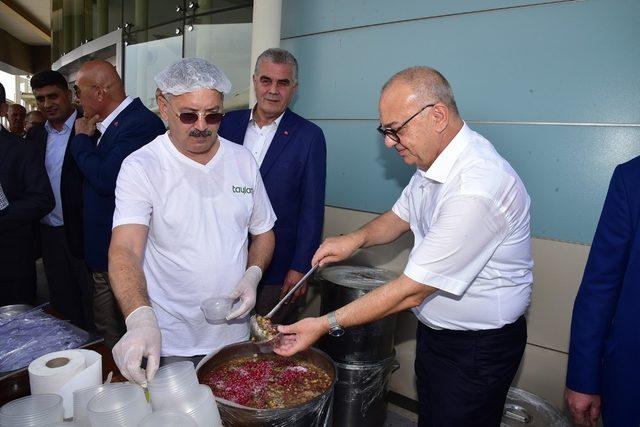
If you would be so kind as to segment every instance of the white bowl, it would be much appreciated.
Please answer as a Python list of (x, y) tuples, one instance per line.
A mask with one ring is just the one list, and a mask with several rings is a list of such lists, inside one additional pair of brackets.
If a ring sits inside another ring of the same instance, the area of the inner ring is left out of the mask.
[(0, 425), (4, 427), (38, 427), (42, 426), (63, 420), (63, 416), (64, 410), (61, 396), (54, 394), (41, 394), (28, 396), (11, 401), (0, 408)]
[(110, 387), (96, 394), (89, 402), (87, 406), (92, 427), (136, 427), (145, 416), (151, 412), (150, 406), (147, 402), (143, 389), (139, 386), (135, 384), (125, 383), (112, 383)]
[(152, 413), (146, 416), (140, 423), (138, 427), (198, 427), (198, 425), (192, 417), (182, 412), (166, 410), (160, 410)]
[(182, 361), (169, 364), (159, 368), (153, 379), (148, 385), (152, 408), (156, 410), (169, 409), (177, 402), (185, 400), (191, 400), (197, 393), (199, 383), (193, 363), (188, 361)]

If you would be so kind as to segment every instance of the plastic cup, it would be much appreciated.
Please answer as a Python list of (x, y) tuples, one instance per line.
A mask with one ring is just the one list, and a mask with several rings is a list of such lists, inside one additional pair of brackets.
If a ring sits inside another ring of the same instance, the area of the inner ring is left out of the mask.
[(107, 389), (100, 392), (93, 397), (89, 402), (87, 406), (92, 427), (136, 427), (143, 418), (151, 412), (151, 409), (147, 402), (143, 389), (138, 385), (126, 383), (113, 383)]
[(198, 385), (198, 390), (195, 396), (189, 400), (176, 403), (172, 409), (183, 412), (194, 418), (199, 427), (221, 427), (222, 424), (218, 409), (212, 391), (210, 387), (206, 385)]
[(205, 318), (209, 323), (215, 324), (226, 323), (226, 317), (230, 312), (235, 300), (234, 298), (226, 297), (212, 297), (203, 301), (200, 307), (204, 314)]
[(50, 424), (48, 424), (44, 427), (78, 427), (81, 425), (73, 421), (62, 421), (54, 423)]
[(148, 384), (149, 392), (152, 406), (154, 410), (170, 409), (178, 402), (191, 400), (197, 393), (199, 384), (193, 363), (188, 361), (172, 363), (159, 368), (153, 379)]
[(11, 401), (0, 408), (0, 425), (4, 427), (38, 427), (64, 420), (63, 419), (64, 410), (62, 397), (55, 394), (41, 394), (37, 395), (28, 396)]
[(73, 391), (73, 419), (75, 423), (83, 427), (91, 427), (89, 415), (87, 408), (88, 402), (96, 395), (112, 386), (117, 386), (121, 383), (114, 383), (110, 384), (105, 384), (97, 385)]
[(198, 427), (198, 425), (192, 417), (182, 412), (166, 410), (160, 410), (152, 413), (148, 415), (140, 422), (139, 427)]

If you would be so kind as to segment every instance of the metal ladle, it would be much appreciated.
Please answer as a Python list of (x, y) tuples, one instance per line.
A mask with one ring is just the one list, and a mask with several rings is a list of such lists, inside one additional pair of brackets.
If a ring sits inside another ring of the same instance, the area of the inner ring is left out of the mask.
[[(250, 332), (252, 340), (261, 347), (267, 345), (271, 346), (282, 334), (279, 332), (275, 337), (269, 338), (268, 336), (268, 332), (262, 329), (259, 325), (255, 314), (250, 317)], [(277, 312), (285, 302), (304, 282), (317, 268), (320, 264), (316, 264), (298, 281), (278, 303), (264, 318), (269, 319)]]

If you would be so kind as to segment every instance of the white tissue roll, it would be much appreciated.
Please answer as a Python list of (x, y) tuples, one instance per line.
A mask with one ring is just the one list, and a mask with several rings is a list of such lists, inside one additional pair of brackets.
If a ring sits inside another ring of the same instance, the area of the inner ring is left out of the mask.
[(33, 361), (28, 368), (31, 394), (39, 394), (54, 393), (63, 397), (64, 417), (69, 418), (73, 416), (73, 391), (102, 383), (102, 364), (101, 355), (91, 350), (66, 350), (47, 354)]
[(38, 358), (31, 362), (28, 368), (31, 391), (32, 394), (43, 394), (52, 393), (56, 394), (59, 389), (73, 377), (86, 368), (86, 363), (84, 354), (78, 350), (66, 350), (47, 354)]

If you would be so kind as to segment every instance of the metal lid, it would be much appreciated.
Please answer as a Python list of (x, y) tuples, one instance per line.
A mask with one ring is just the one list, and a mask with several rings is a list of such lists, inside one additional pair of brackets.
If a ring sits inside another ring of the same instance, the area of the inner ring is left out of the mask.
[(517, 388), (511, 387), (508, 392), (502, 419), (500, 427), (569, 427), (569, 423), (566, 417), (557, 409), (548, 402), (540, 397), (531, 393)]
[(370, 290), (386, 283), (398, 277), (398, 274), (391, 271), (372, 267), (354, 266), (334, 266), (325, 268), (318, 274), (321, 278), (334, 284), (350, 288), (366, 290)]

